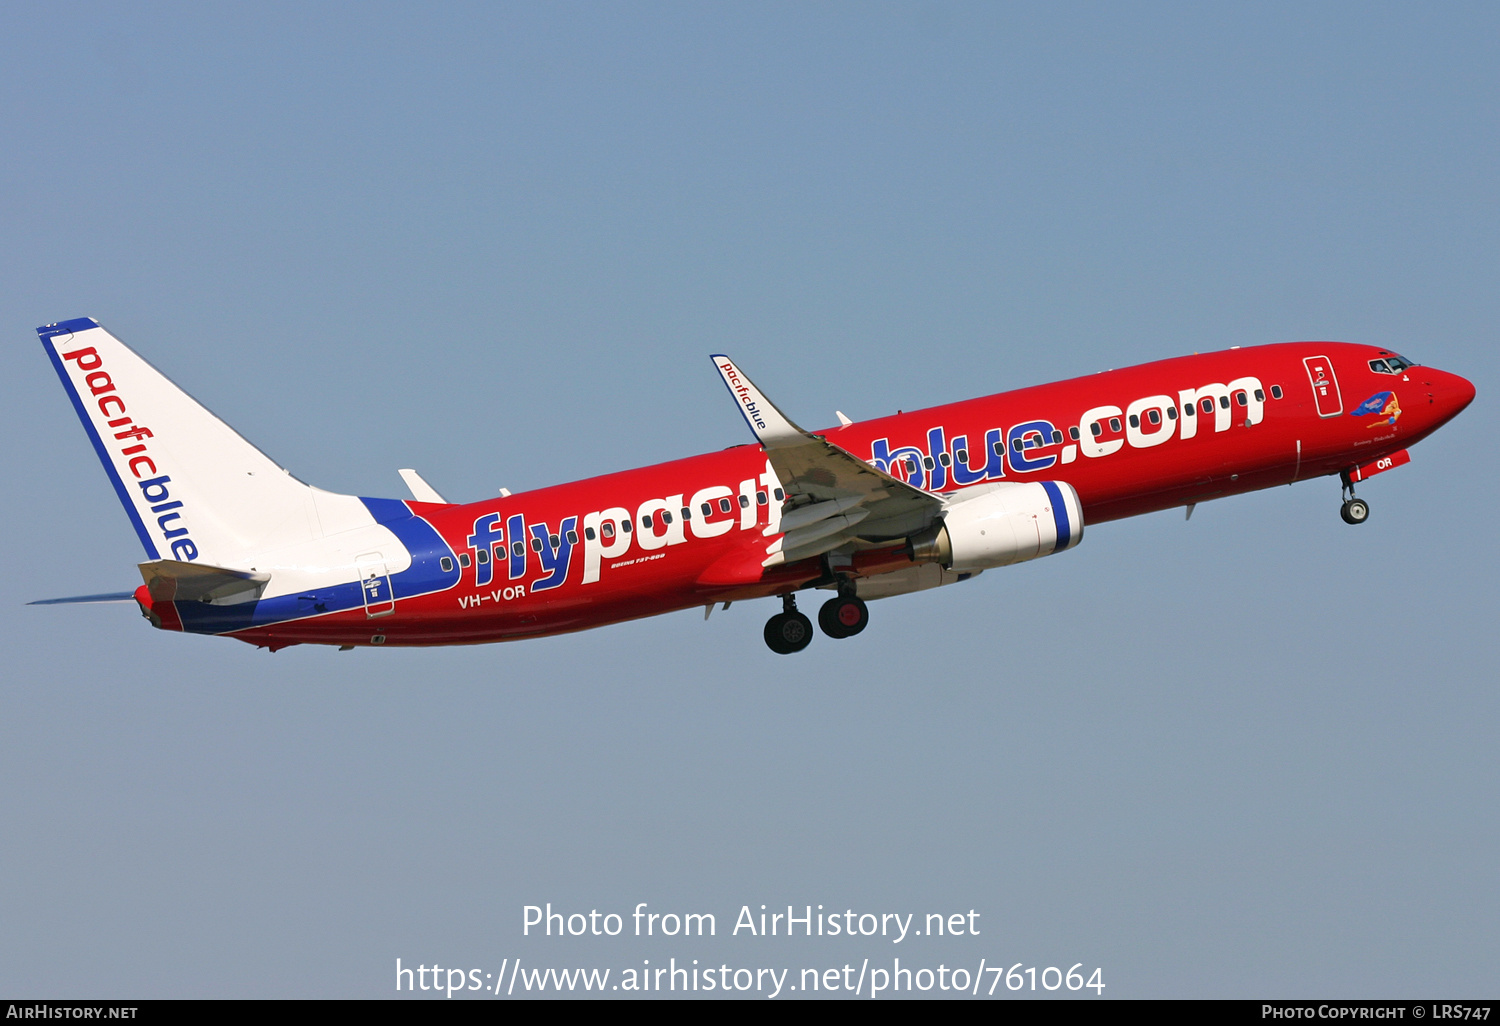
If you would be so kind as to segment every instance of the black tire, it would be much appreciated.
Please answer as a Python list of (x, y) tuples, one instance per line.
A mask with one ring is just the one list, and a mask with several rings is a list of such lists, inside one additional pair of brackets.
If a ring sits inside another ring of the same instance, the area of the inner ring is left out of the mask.
[(826, 635), (833, 638), (844, 638), (851, 637), (859, 633), (867, 626), (869, 618), (867, 604), (856, 596), (839, 596), (826, 602), (820, 609), (818, 616), (819, 626)]
[(811, 621), (803, 614), (798, 612), (776, 614), (767, 621), (764, 630), (764, 638), (768, 647), (777, 654), (792, 654), (806, 648), (812, 639), (813, 629)]
[(818, 614), (818, 624), (823, 633), (831, 638), (840, 639), (847, 636), (842, 625), (837, 618), (837, 610), (841, 600), (836, 597), (825, 602), (820, 608)]
[(1347, 524), (1354, 525), (1363, 524), (1369, 517), (1369, 505), (1363, 500), (1355, 498), (1343, 503), (1340, 513), (1342, 518)]

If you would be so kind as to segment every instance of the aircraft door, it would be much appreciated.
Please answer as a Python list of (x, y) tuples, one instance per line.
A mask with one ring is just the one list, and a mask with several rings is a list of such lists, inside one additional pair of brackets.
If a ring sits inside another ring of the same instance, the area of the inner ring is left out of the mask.
[(393, 593), (389, 574), (381, 553), (370, 553), (358, 557), (357, 562), (361, 589), (367, 617), (372, 618), (392, 614), (395, 608)]
[(1339, 387), (1331, 362), (1325, 355), (1304, 358), (1304, 364), (1312, 387), (1319, 416), (1325, 418), (1338, 416), (1343, 412)]

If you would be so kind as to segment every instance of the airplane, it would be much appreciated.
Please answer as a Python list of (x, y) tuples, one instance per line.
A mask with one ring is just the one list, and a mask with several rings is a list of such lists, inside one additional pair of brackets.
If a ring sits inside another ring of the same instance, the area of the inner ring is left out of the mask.
[(133, 591), (45, 601), (135, 601), (154, 628), (230, 637), (273, 651), (304, 643), (356, 647), (487, 643), (555, 635), (685, 609), (777, 597), (782, 608), (764, 623), (764, 640), (774, 654), (798, 653), (814, 639), (812, 620), (796, 606), (799, 592), (829, 591), (816, 616), (823, 635), (840, 640), (863, 632), (872, 600), (965, 582), (988, 570), (1075, 549), (1088, 525), (1175, 508), (1269, 487), (1336, 475), (1342, 484), (1341, 518), (1355, 526), (1370, 516), (1354, 486), (1410, 461), (1409, 448), (1461, 412), (1476, 396), (1471, 382), (1374, 346), (1336, 342), (1279, 343), (1185, 356), (859, 422), (838, 413), (838, 425), (811, 433), (794, 424), (725, 354), (710, 357), (754, 439), (716, 452), (477, 502), (449, 503), (412, 469), (400, 469), (412, 499), (368, 498), (325, 491), (294, 478), (89, 317), (43, 326), (37, 332), (145, 549), (141, 586)]

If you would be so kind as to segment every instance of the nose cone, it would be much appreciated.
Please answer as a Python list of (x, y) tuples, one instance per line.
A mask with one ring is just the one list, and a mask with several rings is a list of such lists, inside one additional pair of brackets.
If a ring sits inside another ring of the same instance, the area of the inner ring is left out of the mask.
[(1442, 422), (1446, 422), (1467, 407), (1476, 397), (1476, 387), (1468, 380), (1458, 375), (1431, 368), (1414, 368), (1413, 373), (1422, 373), (1421, 379), (1427, 386), (1428, 398)]

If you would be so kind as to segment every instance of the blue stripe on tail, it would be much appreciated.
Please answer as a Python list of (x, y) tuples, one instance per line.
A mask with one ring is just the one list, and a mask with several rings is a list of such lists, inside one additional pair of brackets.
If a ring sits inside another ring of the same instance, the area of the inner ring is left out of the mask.
[(84, 428), (136, 531), (150, 560), (161, 559), (160, 554), (109, 454), (64, 365), (60, 354), (51, 342), (53, 338), (99, 327), (98, 323), (91, 318), (79, 318), (36, 329), (44, 346)]

